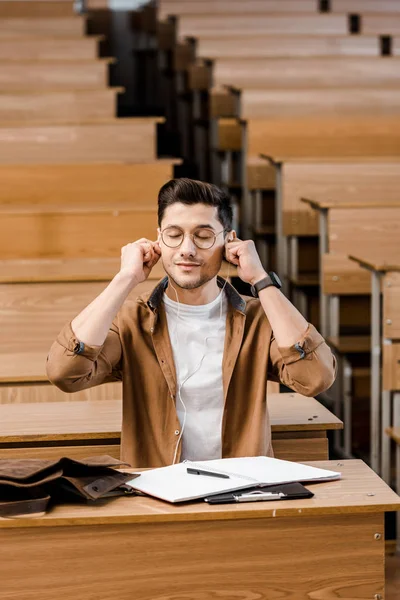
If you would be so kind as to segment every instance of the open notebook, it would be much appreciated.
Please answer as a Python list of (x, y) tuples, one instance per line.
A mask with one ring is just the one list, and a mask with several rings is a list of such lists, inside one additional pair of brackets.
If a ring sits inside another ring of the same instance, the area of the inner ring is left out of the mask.
[[(260, 456), (256, 457), (233, 458), (194, 462), (188, 461), (174, 465), (150, 470), (140, 473), (140, 476), (126, 483), (136, 490), (169, 502), (174, 503), (199, 499), (216, 494), (244, 489), (248, 487), (261, 486), (294, 482), (320, 482), (340, 479), (341, 473), (268, 457)], [(199, 475), (187, 474), (187, 467), (194, 467), (223, 474), (230, 475), (228, 479)]]

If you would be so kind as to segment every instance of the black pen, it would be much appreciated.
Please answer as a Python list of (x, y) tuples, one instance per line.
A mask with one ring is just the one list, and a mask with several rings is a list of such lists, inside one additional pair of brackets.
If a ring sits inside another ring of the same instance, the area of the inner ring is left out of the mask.
[(229, 475), (224, 474), (210, 471), (203, 470), (195, 468), (187, 468), (187, 473), (189, 474), (198, 475), (202, 475), (220, 478), (226, 479), (230, 479)]

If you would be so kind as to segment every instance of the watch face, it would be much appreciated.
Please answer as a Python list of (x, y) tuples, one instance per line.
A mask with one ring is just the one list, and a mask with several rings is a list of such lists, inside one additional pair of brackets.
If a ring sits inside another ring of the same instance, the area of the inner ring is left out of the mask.
[(275, 287), (280, 288), (282, 287), (282, 285), (281, 281), (276, 273), (272, 272), (269, 272), (269, 275)]

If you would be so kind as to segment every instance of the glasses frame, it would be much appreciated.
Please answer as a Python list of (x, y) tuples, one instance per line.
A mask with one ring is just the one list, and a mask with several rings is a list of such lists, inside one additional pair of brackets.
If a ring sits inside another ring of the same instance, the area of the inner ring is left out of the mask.
[[(215, 245), (217, 237), (222, 233), (227, 231), (225, 228), (217, 233), (213, 232), (214, 238), (213, 243), (208, 248), (203, 248), (197, 244), (194, 238), (195, 233), (190, 233), (186, 234), (181, 228), (177, 227), (168, 227), (161, 231), (160, 230), (161, 239), (165, 246), (169, 248), (176, 249), (180, 247), (183, 243), (186, 236), (189, 236), (196, 247), (201, 250), (209, 250)], [(176, 246), (171, 246), (165, 242), (163, 235), (167, 229), (174, 229), (179, 229), (182, 233), (182, 239), (180, 243)], [(207, 228), (199, 228), (202, 230)], [(210, 228), (208, 231), (212, 231)]]

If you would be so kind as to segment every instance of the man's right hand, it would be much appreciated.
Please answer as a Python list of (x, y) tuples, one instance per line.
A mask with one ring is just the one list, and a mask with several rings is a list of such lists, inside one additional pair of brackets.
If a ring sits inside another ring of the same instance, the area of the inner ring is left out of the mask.
[(147, 279), (152, 269), (161, 257), (161, 250), (157, 241), (154, 242), (145, 238), (142, 238), (134, 242), (126, 245), (121, 249), (121, 267), (120, 272), (127, 274), (131, 277), (135, 286)]

